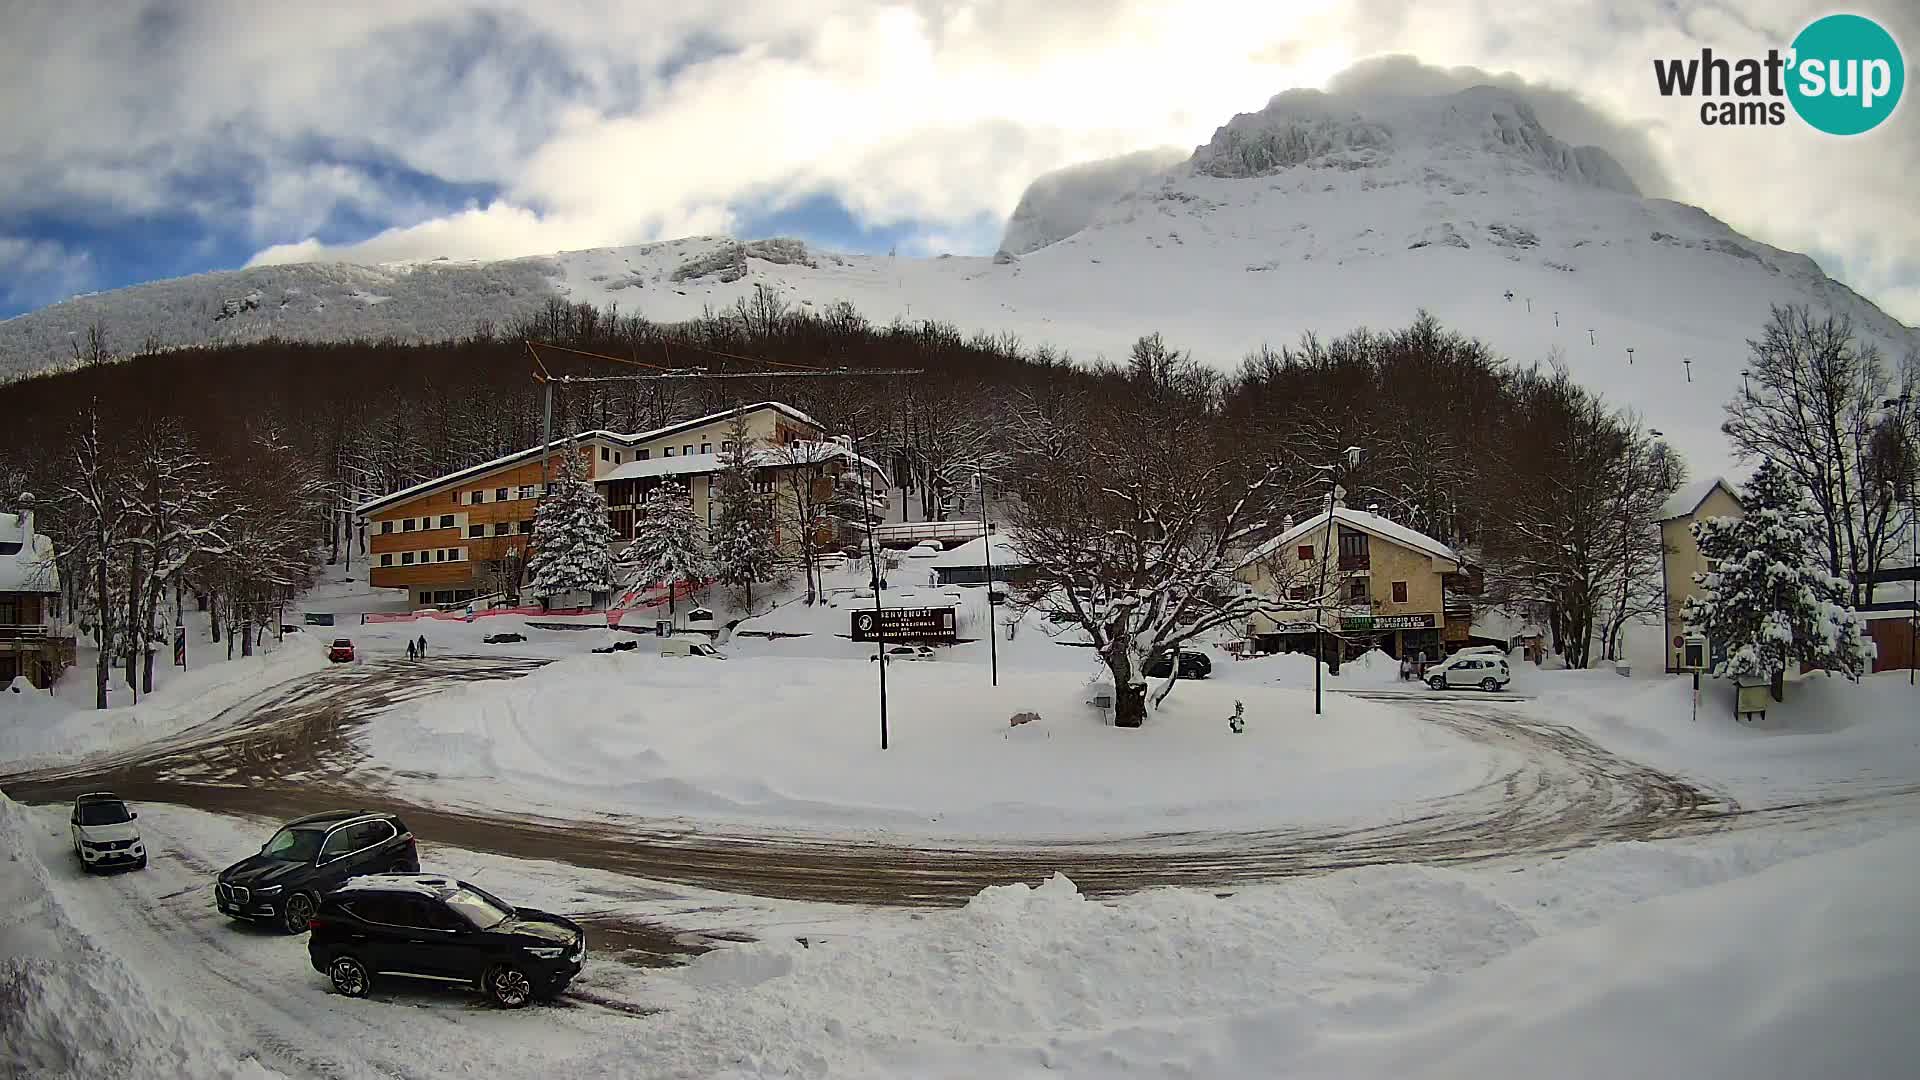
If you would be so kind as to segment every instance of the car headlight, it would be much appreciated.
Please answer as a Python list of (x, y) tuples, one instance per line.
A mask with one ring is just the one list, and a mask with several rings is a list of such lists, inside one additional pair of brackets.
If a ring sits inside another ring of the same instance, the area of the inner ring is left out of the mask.
[(527, 950), (528, 954), (536, 958), (547, 960), (558, 959), (565, 955), (567, 949), (563, 946), (558, 947), (534, 947)]
[(276, 895), (282, 890), (283, 886), (272, 886), (262, 887), (251, 890), (251, 895), (255, 897), (266, 897)]

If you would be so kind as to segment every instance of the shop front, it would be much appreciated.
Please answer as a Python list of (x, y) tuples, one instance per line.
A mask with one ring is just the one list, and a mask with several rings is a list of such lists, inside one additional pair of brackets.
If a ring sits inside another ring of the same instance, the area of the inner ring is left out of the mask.
[(1342, 633), (1351, 641), (1365, 641), (1396, 658), (1411, 656), (1428, 661), (1438, 660), (1443, 654), (1441, 639), (1441, 618), (1436, 613), (1378, 616), (1345, 616), (1341, 622)]

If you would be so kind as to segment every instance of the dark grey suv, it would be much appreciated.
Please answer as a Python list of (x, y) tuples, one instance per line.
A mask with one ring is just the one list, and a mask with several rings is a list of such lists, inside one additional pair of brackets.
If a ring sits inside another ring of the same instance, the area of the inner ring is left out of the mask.
[(223, 913), (238, 919), (276, 921), (292, 934), (304, 933), (323, 895), (343, 885), (350, 878), (368, 874), (419, 871), (416, 839), (397, 816), (390, 813), (341, 809), (288, 821), (258, 852), (221, 871), (214, 891), (217, 908)]

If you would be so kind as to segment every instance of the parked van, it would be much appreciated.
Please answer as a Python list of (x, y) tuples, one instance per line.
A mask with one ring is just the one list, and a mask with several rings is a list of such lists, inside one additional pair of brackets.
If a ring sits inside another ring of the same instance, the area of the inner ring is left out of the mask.
[(711, 643), (674, 638), (663, 640), (659, 654), (664, 657), (703, 657), (713, 659), (726, 659)]

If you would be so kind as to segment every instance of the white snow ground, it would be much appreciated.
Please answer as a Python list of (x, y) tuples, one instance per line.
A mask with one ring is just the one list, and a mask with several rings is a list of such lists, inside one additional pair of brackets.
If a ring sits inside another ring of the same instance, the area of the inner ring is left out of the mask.
[[(729, 914), (723, 897), (685, 897), (601, 873), (430, 848), (426, 861), (511, 897), (569, 912), (623, 910), (751, 927), (763, 940), (711, 953), (682, 970), (640, 972), (591, 955), (578, 1003), (502, 1014), (455, 992), (385, 988), (365, 1002), (337, 998), (307, 964), (302, 941), (228, 925), (206, 900), (212, 869), (250, 848), (267, 826), (165, 807), (141, 808), (155, 863), (147, 873), (86, 879), (65, 852), (63, 808), (22, 809), (1, 801), (0, 999), (30, 1006), (0, 1011), (0, 1069), (23, 1075), (259, 1076), (265, 1063), (290, 1076), (854, 1077), (1109, 1076), (1195, 1077), (1738, 1076), (1745, 1080), (1904, 1076), (1920, 1045), (1904, 1014), (1920, 989), (1920, 831), (1911, 812), (1808, 827), (1745, 830), (1680, 842), (1622, 844), (1464, 870), (1382, 866), (1228, 892), (1162, 889), (1107, 903), (1084, 900), (1066, 879), (986, 890), (964, 909), (921, 913), (833, 911), (815, 925), (791, 905)], [(58, 1008), (106, 990), (112, 996), (83, 1023)]]

